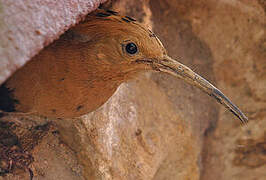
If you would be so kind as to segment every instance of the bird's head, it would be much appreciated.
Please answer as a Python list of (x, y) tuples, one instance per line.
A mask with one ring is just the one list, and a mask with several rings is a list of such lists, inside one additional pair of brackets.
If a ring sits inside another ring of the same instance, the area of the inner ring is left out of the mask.
[(120, 77), (126, 79), (125, 77), (131, 77), (136, 73), (145, 70), (154, 70), (154, 71), (167, 73), (184, 80), (193, 86), (196, 86), (204, 92), (213, 97), (220, 103), (227, 108), (243, 122), (247, 122), (247, 118), (223, 93), (209, 82), (186, 66), (168, 56), (166, 51), (161, 42), (155, 34), (137, 22), (132, 18), (125, 16), (119, 16), (116, 12), (110, 11), (98, 10), (88, 16), (86, 20), (72, 30), (74, 33), (75, 38), (84, 43), (88, 43), (92, 46), (93, 52), (89, 52), (95, 55), (94, 59), (97, 59), (98, 63), (106, 67), (104, 71), (111, 71), (114, 78)]

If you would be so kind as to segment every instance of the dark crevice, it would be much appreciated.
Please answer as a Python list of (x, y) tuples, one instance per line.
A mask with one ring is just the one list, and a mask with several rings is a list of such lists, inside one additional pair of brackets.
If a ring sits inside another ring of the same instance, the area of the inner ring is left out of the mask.
[(15, 105), (18, 104), (19, 104), (19, 101), (18, 100), (14, 98), (13, 94), (14, 90), (12, 90), (5, 86), (7, 85), (5, 83), (0, 86), (0, 110), (8, 112), (14, 112), (15, 110)]

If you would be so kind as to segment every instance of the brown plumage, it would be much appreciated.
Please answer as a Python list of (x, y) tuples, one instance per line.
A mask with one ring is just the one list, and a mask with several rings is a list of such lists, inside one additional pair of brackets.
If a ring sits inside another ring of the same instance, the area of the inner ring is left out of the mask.
[(182, 79), (194, 86), (196, 86), (211, 96), (215, 97), (219, 102), (228, 108), (243, 122), (247, 121), (245, 115), (234, 105), (216, 88), (207, 81), (182, 64), (170, 58), (159, 39), (151, 32), (131, 18), (126, 16), (122, 17), (111, 11), (97, 10), (89, 15), (84, 21), (64, 34), (57, 40), (42, 51), (23, 67), (14, 74), (5, 84), (9, 94), (17, 101), (13, 109), (16, 111), (34, 113), (50, 117), (76, 117), (92, 111), (96, 109), (104, 103), (115, 91), (120, 84), (132, 78), (139, 72), (147, 70), (152, 70), (160, 72), (165, 72)]

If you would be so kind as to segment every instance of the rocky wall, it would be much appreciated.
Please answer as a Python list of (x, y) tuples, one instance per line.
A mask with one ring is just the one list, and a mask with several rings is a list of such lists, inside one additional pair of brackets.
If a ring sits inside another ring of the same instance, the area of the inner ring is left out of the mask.
[[(177, 0), (152, 0), (138, 1), (118, 0), (109, 2), (104, 6), (134, 17), (152, 29), (162, 41), (171, 57), (175, 58), (187, 65), (217, 86), (236, 104), (246, 113), (250, 120), (248, 126), (242, 126), (239, 120), (209, 97), (198, 90), (177, 79), (164, 74), (152, 73), (140, 74), (135, 80), (122, 84), (111, 98), (101, 107), (94, 112), (77, 119), (67, 119), (57, 120), (56, 125), (33, 150), (33, 156), (35, 160), (30, 166), (36, 179), (170, 179), (217, 179), (221, 180), (234, 179), (266, 179), (265, 153), (266, 133), (266, 106), (265, 15), (265, 3), (261, 1), (233, 0), (201, 0), (197, 1), (189, 0), (185, 1)], [(28, 178), (28, 172), (16, 176), (10, 175), (6, 177), (12, 179), (24, 176)]]

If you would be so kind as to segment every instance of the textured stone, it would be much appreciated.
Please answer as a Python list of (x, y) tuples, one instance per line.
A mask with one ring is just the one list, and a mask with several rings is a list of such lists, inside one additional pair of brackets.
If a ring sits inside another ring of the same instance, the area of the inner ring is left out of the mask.
[(221, 180), (234, 179), (266, 179), (265, 159), (266, 96), (265, 83), (266, 79), (265, 68), (265, 5), (260, 1), (251, 1), (241, 0), (235, 1), (221, 0), (217, 1), (207, 0), (192, 1), (156, 0), (138, 2), (126, 0), (112, 2), (113, 8), (135, 17), (154, 30), (163, 42), (170, 55), (182, 62), (215, 84), (245, 112), (250, 119), (249, 125), (244, 127), (226, 110), (218, 105), (215, 101), (198, 90), (168, 75), (152, 73), (140, 74), (136, 79), (121, 85), (113, 96), (101, 107), (95, 111), (79, 118), (56, 120), (60, 136), (50, 133), (44, 139), (33, 151), (35, 161), (31, 167), (37, 179), (148, 179), (217, 179)]
[[(28, 147), (26, 151), (29, 155), (28, 151), (34, 158), (33, 162), (28, 168), (32, 169), (34, 179), (43, 180), (63, 179), (66, 180), (83, 180), (83, 168), (79, 165), (74, 152), (67, 146), (60, 141), (58, 132), (54, 126), (49, 132), (44, 131), (38, 134), (42, 136), (45, 135), (41, 142), (35, 146), (33, 152)], [(37, 142), (35, 141), (41, 138), (39, 137), (36, 138), (36, 131), (35, 134), (30, 131), (37, 129), (35, 128), (30, 128), (27, 132), (25, 125), (13, 130), (17, 132), (15, 132), (23, 142), (32, 143), (32, 144)], [(0, 180), (26, 180), (30, 179), (30, 174), (27, 169), (17, 169), (12, 173), (7, 174), (3, 177), (0, 176)], [(11, 115), (12, 116), (6, 116), (2, 119), (21, 120), (19, 116), (15, 117)], [(28, 117), (22, 116), (24, 122), (28, 122), (33, 119), (28, 119)], [(23, 161), (26, 161), (25, 155), (22, 154)], [(14, 158), (12, 164), (16, 163)], [(29, 140), (30, 137), (33, 140)]]
[(136, 81), (121, 85), (115, 94), (110, 98), (108, 102), (96, 111), (81, 118), (83, 121), (77, 120), (74, 122), (75, 129), (64, 122), (58, 122), (62, 133), (64, 131), (63, 140), (69, 144), (77, 153), (78, 159), (84, 166), (85, 178), (90, 179), (153, 179), (153, 178), (164, 161), (171, 157), (171, 163), (180, 171), (178, 174), (181, 179), (185, 179), (198, 176), (197, 159), (195, 151), (197, 151), (195, 139), (189, 130), (189, 126), (178, 116), (174, 110), (173, 106), (164, 93), (153, 81), (148, 78), (142, 76)]
[(193, 24), (193, 29), (203, 41), (204, 40), (209, 46), (215, 59), (213, 67), (219, 87), (234, 100), (247, 115), (250, 121), (247, 127), (241, 127), (236, 121), (232, 121), (230, 116), (221, 109), (219, 112), (218, 123), (215, 130), (207, 135), (203, 151), (203, 164), (202, 179), (265, 179), (266, 177), (266, 162), (265, 147), (266, 141), (265, 137), (266, 131), (266, 100), (265, 102), (266, 94), (266, 63), (265, 59), (266, 55), (265, 36), (265, 5), (259, 1), (223, 1), (206, 3), (204, 9), (198, 6), (193, 7), (194, 12), (186, 15), (191, 18), (197, 14), (201, 14)]

